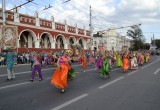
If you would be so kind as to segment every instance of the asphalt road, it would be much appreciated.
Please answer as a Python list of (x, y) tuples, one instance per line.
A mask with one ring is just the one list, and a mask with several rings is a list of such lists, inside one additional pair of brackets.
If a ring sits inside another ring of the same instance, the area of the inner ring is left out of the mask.
[(57, 89), (50, 84), (50, 79), (54, 71), (54, 68), (48, 67), (43, 68), (43, 75), (44, 81), (38, 81), (38, 75), (33, 83), (28, 80), (31, 78), (31, 73), (29, 65), (21, 65), (15, 66), (16, 79), (8, 82), (4, 80), (7, 78), (6, 73), (6, 67), (0, 67), (0, 110), (160, 110), (160, 56), (153, 56), (150, 62), (140, 66), (138, 70), (131, 70), (125, 73), (123, 73), (121, 69), (116, 67), (112, 68), (111, 73), (111, 78), (103, 79), (99, 74), (94, 68), (94, 66), (87, 66), (87, 70), (85, 73), (81, 70), (81, 66), (77, 63), (73, 64), (73, 68), (78, 72), (76, 79), (68, 82), (68, 86), (66, 92), (63, 94), (61, 94), (59, 89)]

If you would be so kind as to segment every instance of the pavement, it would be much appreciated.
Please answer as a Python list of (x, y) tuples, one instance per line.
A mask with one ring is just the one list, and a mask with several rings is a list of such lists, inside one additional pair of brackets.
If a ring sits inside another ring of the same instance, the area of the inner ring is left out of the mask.
[(140, 66), (138, 70), (130, 70), (124, 73), (123, 74), (122, 69), (113, 67), (111, 71), (111, 78), (103, 79), (105, 78), (101, 77), (97, 70), (94, 69), (94, 66), (87, 66), (86, 72), (83, 71), (78, 63), (73, 64), (73, 68), (78, 72), (77, 78), (71, 81), (68, 81), (68, 86), (66, 92), (63, 94), (61, 94), (59, 89), (56, 88), (50, 84), (50, 80), (55, 68), (51, 67), (46, 67), (42, 69), (44, 81), (38, 81), (38, 75), (34, 82), (30, 82), (31, 74), (30, 67), (29, 65), (21, 66), (15, 66), (16, 79), (8, 82), (5, 79), (7, 78), (6, 71), (6, 67), (0, 68), (0, 110), (159, 110), (160, 108), (160, 56), (152, 56), (150, 62)]

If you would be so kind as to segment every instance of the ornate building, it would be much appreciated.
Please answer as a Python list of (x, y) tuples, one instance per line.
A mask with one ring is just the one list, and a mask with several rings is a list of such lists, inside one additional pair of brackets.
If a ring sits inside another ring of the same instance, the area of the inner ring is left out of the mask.
[[(63, 24), (54, 21), (54, 17), (52, 15), (51, 20), (48, 20), (39, 18), (38, 14), (36, 11), (34, 16), (18, 13), (18, 10), (16, 9), (13, 11), (6, 11), (6, 25), (18, 26), (17, 27), (18, 31), (17, 42), (17, 47), (19, 51), (24, 50), (22, 49), (27, 48), (30, 50), (41, 50), (39, 49), (48, 50), (52, 50), (69, 49), (71, 44), (78, 44), (82, 46), (85, 50), (88, 50), (90, 47), (90, 42), (91, 40), (90, 35), (90, 31), (86, 30), (85, 27), (82, 29), (77, 27), (77, 25), (73, 26), (68, 25), (66, 19)], [(2, 9), (0, 9), (0, 25), (2, 25)]]

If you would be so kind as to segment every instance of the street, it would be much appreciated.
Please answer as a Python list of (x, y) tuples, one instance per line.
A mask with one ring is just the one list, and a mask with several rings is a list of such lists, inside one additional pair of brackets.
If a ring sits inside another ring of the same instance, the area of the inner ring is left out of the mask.
[(35, 79), (33, 82), (28, 81), (31, 77), (30, 65), (18, 65), (13, 68), (16, 74), (16, 79), (11, 81), (6, 81), (7, 76), (6, 67), (0, 67), (0, 110), (159, 110), (160, 106), (160, 56), (151, 56), (151, 61), (141, 66), (140, 65), (138, 70), (130, 70), (124, 73), (121, 68), (113, 67), (111, 70), (111, 78), (104, 79), (104, 78), (100, 76), (99, 72), (95, 69), (94, 65), (92, 66), (87, 66), (86, 72), (82, 71), (80, 64), (76, 63), (72, 65), (73, 67), (78, 73), (77, 77), (73, 80), (68, 82), (68, 86), (66, 92), (63, 94), (61, 94), (59, 89), (56, 88), (50, 84), (50, 80), (55, 69), (56, 68), (50, 67), (46, 67), (42, 69), (42, 72), (44, 80), (42, 81), (38, 81), (38, 75)]

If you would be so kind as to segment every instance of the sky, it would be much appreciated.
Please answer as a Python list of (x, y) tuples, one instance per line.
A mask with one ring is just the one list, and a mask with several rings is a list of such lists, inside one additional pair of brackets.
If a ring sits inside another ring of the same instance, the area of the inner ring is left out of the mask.
[[(52, 15), (53, 16), (54, 16), (56, 22), (64, 23), (64, 20), (67, 20), (67, 24), (71, 26), (74, 26), (76, 22), (78, 27), (82, 28), (85, 26), (86, 29), (89, 29), (89, 8), (91, 5), (93, 33), (95, 33), (98, 31), (102, 31), (112, 27), (117, 28), (121, 27), (125, 27), (134, 25), (141, 24), (140, 28), (141, 28), (146, 39), (146, 42), (150, 43), (150, 40), (154, 33), (155, 40), (156, 39), (160, 39), (160, 4), (159, 0), (70, 0), (69, 2), (65, 2), (68, 0), (34, 0), (34, 1), (23, 6), (19, 8), (18, 9), (20, 13), (26, 14), (34, 16), (34, 14), (37, 10), (40, 18), (44, 18), (50, 20)], [(6, 9), (12, 9), (15, 5), (17, 6), (26, 2), (28, 0), (6, 0)], [(130, 28), (125, 28), (121, 29), (115, 30), (123, 35), (126, 35), (126, 31)], [(51, 6), (51, 8), (44, 10), (47, 6)], [(1, 0), (0, 5), (1, 8), (2, 6), (2, 0)]]

